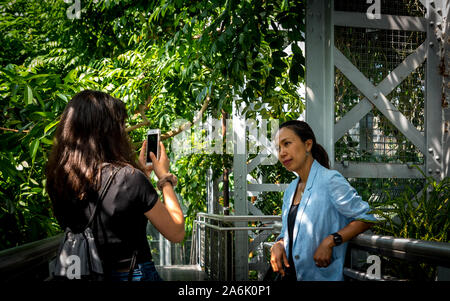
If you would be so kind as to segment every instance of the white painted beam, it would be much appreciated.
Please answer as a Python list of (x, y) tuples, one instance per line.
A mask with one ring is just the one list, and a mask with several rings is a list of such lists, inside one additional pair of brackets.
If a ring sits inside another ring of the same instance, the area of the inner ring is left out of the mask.
[(416, 31), (427, 32), (426, 24), (427, 26), (427, 19), (420, 17), (403, 16), (391, 15), (386, 15), (382, 14), (380, 19), (369, 19), (366, 13), (335, 11), (334, 14), (334, 26), (358, 27), (363, 28), (393, 30), (412, 31)]
[(253, 192), (275, 191), (282, 192), (287, 188), (289, 184), (273, 184), (268, 183), (264, 184), (247, 184), (247, 187), (248, 191)]
[[(410, 165), (404, 164), (382, 163), (348, 162), (347, 161), (345, 165), (341, 163), (335, 162), (334, 169), (340, 172), (344, 177), (349, 178), (423, 178), (423, 176), (418, 169)], [(418, 166), (424, 171), (425, 166)]]

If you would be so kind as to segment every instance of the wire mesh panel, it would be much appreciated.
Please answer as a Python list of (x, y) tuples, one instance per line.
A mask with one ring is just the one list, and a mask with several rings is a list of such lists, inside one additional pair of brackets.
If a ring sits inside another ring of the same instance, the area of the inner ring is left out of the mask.
[(410, 141), (377, 110), (375, 108), (362, 119), (340, 139), (337, 142), (335, 146), (337, 161), (343, 161), (348, 160), (356, 162), (400, 163), (421, 165), (424, 164), (424, 157)]
[[(334, 26), (334, 45), (359, 71), (374, 87), (378, 87), (391, 104), (410, 122), (415, 129), (423, 135), (425, 130), (425, 78), (426, 62), (411, 70), (407, 76), (394, 85), (391, 78), (396, 77), (397, 69), (425, 43), (427, 36), (426, 32), (414, 30), (407, 28), (403, 30), (380, 28), (371, 28), (344, 26)], [(386, 117), (374, 104), (367, 113), (335, 142), (335, 158), (337, 162), (349, 161), (356, 162), (420, 165), (424, 164), (424, 154), (394, 125)], [(422, 180), (376, 179), (349, 179), (358, 191), (367, 200), (380, 200), (388, 194), (392, 197), (398, 194), (409, 186), (421, 186)], [(335, 121), (338, 122), (352, 110), (356, 108), (367, 97), (339, 69), (335, 67)], [(382, 15), (420, 17), (424, 17), (426, 12), (420, 1), (400, 1), (380, 1), (379, 10)], [(365, 1), (349, 0), (334, 0), (334, 6), (335, 12), (368, 13), (370, 5)]]
[(348, 178), (349, 182), (359, 193), (363, 199), (369, 202), (374, 205), (383, 203), (388, 199), (392, 199), (396, 198), (401, 197), (404, 192), (408, 190), (415, 194), (419, 193), (424, 185), (424, 179), (388, 179), (366, 178)]
[[(376, 87), (393, 70), (399, 65), (425, 41), (426, 37), (425, 33), (387, 30), (373, 30), (367, 29), (335, 26), (335, 45)], [(336, 144), (336, 160), (341, 161), (343, 154), (355, 161), (375, 162), (405, 162), (423, 163), (423, 155), (419, 154), (417, 149), (377, 110), (373, 109), (343, 137)], [(412, 73), (398, 86), (393, 89), (387, 96), (390, 101), (420, 132), (424, 132), (424, 66), (420, 66)], [(335, 90), (335, 103), (336, 121), (338, 121), (365, 97), (336, 67)]]

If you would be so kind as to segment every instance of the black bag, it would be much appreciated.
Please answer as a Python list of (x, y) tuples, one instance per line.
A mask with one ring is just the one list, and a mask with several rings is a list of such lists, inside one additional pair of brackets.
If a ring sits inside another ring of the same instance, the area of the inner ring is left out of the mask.
[(92, 214), (87, 224), (82, 232), (78, 233), (74, 233), (70, 228), (66, 228), (64, 236), (55, 259), (50, 264), (51, 274), (55, 280), (77, 279), (90, 280), (104, 280), (104, 269), (102, 261), (98, 253), (93, 232), (91, 226), (97, 214), (99, 205), (101, 204), (112, 181), (115, 175), (120, 168), (115, 168), (107, 180), (105, 186), (101, 192), (95, 206)]

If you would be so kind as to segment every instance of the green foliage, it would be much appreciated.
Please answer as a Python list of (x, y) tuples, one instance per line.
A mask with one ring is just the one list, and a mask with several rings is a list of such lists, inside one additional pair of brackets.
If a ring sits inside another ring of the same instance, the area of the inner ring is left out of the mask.
[[(57, 123), (55, 113), (48, 109), (48, 99), (52, 93), (48, 93), (47, 88), (58, 85), (58, 78), (51, 74), (38, 74), (33, 70), (26, 70), (18, 66), (9, 65), (0, 70), (0, 102), (2, 106), (1, 124), (3, 128), (15, 128), (17, 132), (7, 131), (0, 136), (0, 193), (2, 201), (0, 204), (1, 242), (0, 248), (38, 239), (54, 233), (59, 229), (51, 217), (51, 212), (45, 197), (43, 170), (47, 157), (47, 153), (52, 143), (52, 134)], [(53, 94), (56, 100), (54, 105), (63, 107), (63, 99)], [(59, 90), (62, 98), (65, 91)]]
[(438, 183), (433, 177), (427, 177), (425, 185), (420, 195), (411, 189), (407, 189), (401, 196), (389, 199), (380, 204), (373, 203), (374, 208), (384, 208), (378, 212), (382, 217), (385, 222), (375, 227), (378, 233), (391, 236), (441, 242), (450, 242), (449, 231), (450, 233), (450, 204), (449, 200), (450, 194), (450, 178), (445, 178)]
[[(206, 112), (214, 118), (220, 119), (222, 112), (231, 113), (232, 103), (268, 103), (268, 108), (260, 111), (262, 118), (290, 119), (304, 109), (297, 91), (298, 85), (303, 81), (304, 57), (296, 43), (304, 39), (304, 1), (208, 1), (204, 0), (184, 2), (179, 0), (155, 1), (82, 1), (81, 19), (68, 19), (66, 13), (69, 5), (60, 0), (0, 1), (0, 105), (1, 109), (0, 126), (0, 249), (10, 247), (49, 236), (60, 230), (53, 216), (45, 187), (44, 170), (58, 118), (70, 98), (76, 93), (87, 88), (103, 90), (125, 101), (129, 113), (128, 126), (137, 126), (129, 135), (138, 150), (147, 127), (158, 128), (164, 133), (174, 129), (173, 124), (177, 119), (192, 120), (207, 98), (211, 101)], [(206, 170), (211, 167), (218, 178), (231, 160), (227, 156), (196, 154), (181, 157), (171, 154), (171, 165), (181, 180), (177, 190), (188, 209), (187, 228), (197, 212), (205, 210), (206, 192)], [(290, 56), (283, 49), (290, 45), (294, 54)], [(254, 118), (254, 112), (248, 110), (247, 117)], [(169, 153), (171, 139), (165, 141)], [(147, 121), (145, 128), (139, 125)]]
[[(374, 210), (381, 218), (382, 222), (374, 226), (375, 233), (382, 235), (387, 235), (397, 237), (439, 242), (450, 242), (450, 204), (449, 200), (450, 196), (450, 178), (445, 178), (438, 183), (433, 177), (426, 177), (426, 181), (422, 191), (418, 194), (412, 189), (407, 189), (400, 197), (391, 198), (381, 203), (373, 203)], [(434, 280), (435, 272), (435, 266), (425, 263), (413, 263), (395, 259), (386, 259), (386, 274), (392, 275), (403, 279), (422, 280)]]

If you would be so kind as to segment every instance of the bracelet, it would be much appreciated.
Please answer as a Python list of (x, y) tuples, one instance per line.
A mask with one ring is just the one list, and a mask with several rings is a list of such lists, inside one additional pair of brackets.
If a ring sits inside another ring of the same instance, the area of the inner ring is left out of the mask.
[(174, 175), (170, 173), (169, 173), (165, 175), (165, 176), (158, 180), (157, 185), (157, 187), (161, 192), (163, 187), (166, 183), (170, 183), (172, 186), (176, 186), (177, 182), (177, 177)]

